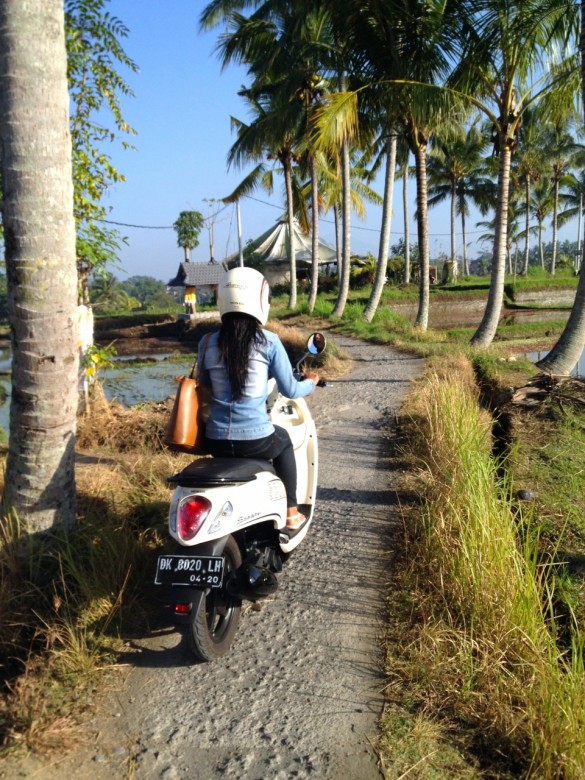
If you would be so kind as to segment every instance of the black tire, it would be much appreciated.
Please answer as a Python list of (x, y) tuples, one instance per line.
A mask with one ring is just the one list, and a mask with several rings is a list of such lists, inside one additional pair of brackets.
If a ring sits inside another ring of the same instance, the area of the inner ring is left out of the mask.
[[(190, 649), (199, 660), (206, 661), (212, 661), (224, 655), (229, 651), (238, 628), (241, 614), (241, 602), (229, 596), (225, 588), (211, 590), (205, 597), (194, 620), (190, 623), (187, 635)], [(224, 583), (228, 582), (230, 575), (242, 564), (242, 557), (237, 543), (234, 538), (230, 535), (222, 554), (224, 561)]]

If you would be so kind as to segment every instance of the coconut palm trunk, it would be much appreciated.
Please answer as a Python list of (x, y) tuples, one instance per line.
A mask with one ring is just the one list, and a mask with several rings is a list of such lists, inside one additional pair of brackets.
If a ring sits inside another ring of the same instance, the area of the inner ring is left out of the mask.
[(378, 258), (374, 283), (364, 314), (366, 321), (371, 322), (376, 312), (382, 293), (386, 279), (392, 215), (394, 183), (395, 179), (397, 139), (396, 133), (392, 132), (387, 141), (387, 154), (384, 190), (383, 217), (380, 238)]
[(406, 166), (403, 177), (403, 207), (404, 229), (404, 254), (405, 258), (404, 281), (405, 284), (410, 284), (410, 237), (409, 222), (408, 177), (408, 158), (407, 156)]
[(463, 268), (463, 272), (465, 276), (469, 276), (469, 265), (467, 253), (466, 226), (465, 210), (463, 207), (461, 210), (461, 218), (462, 240), (462, 248)]
[(318, 290), (319, 264), (319, 198), (318, 185), (317, 162), (314, 154), (311, 154), (310, 161), (311, 189), (312, 219), (312, 254), (311, 277), (310, 292), (308, 306), (310, 312), (312, 313), (315, 306)]
[(0, 5), (0, 140), (2, 148), (3, 213), (8, 291), (8, 310), (13, 352), (9, 448), (6, 469), (4, 499), (7, 511), (15, 513), (31, 532), (44, 531), (59, 523), (70, 529), (75, 521), (74, 453), (78, 389), (77, 323), (76, 319), (77, 285), (71, 156), (63, 4), (62, 0), (4, 0)]
[(422, 330), (426, 330), (428, 326), (429, 310), (429, 248), (428, 225), (427, 190), (426, 157), (426, 145), (416, 141), (414, 145), (414, 151), (417, 191), (417, 223), (418, 233), (420, 278), (419, 279), (419, 303), (415, 326)]
[(288, 234), (289, 239), (288, 243), (290, 282), (290, 288), (288, 308), (292, 310), (296, 308), (297, 302), (296, 254), (295, 240), (294, 221), (292, 181), (292, 172), (290, 162), (284, 159), (284, 173), (286, 193)]
[(492, 342), (498, 326), (503, 300), (504, 287), (507, 253), (507, 237), (508, 209), (511, 157), (512, 153), (508, 144), (503, 144), (500, 154), (500, 168), (499, 172), (494, 245), (489, 293), (485, 311), (479, 326), (471, 340), (472, 345), (480, 347), (487, 347)]
[[(568, 374), (576, 364), (585, 347), (585, 273), (582, 264), (574, 303), (567, 323), (558, 341), (546, 357), (537, 364), (542, 370), (550, 373), (564, 375)], [(585, 92), (585, 0), (582, 0), (580, 7), (581, 13), (581, 24), (580, 47), (581, 57), (582, 87)]]
[(342, 257), (342, 247), (341, 226), (340, 211), (338, 206), (336, 203), (333, 207), (334, 217), (335, 242), (336, 250), (336, 256), (338, 279), (341, 275)]
[(525, 200), (526, 204), (525, 227), (525, 244), (524, 259), (522, 269), (522, 275), (527, 277), (529, 264), (530, 246), (530, 237), (529, 239), (530, 231), (530, 175), (527, 173), (525, 181)]
[(568, 321), (558, 341), (545, 358), (537, 363), (538, 367), (545, 372), (558, 375), (567, 375), (573, 370), (585, 348), (585, 273), (581, 272), (574, 302)]
[(554, 276), (556, 271), (557, 241), (558, 212), (559, 206), (559, 180), (555, 177), (553, 188), (554, 194), (553, 216), (552, 221), (552, 252), (550, 273)]
[(350, 238), (351, 234), (350, 227), (351, 190), (350, 173), (349, 146), (346, 138), (342, 144), (341, 152), (342, 180), (342, 266), (339, 275), (339, 287), (338, 296), (334, 310), (333, 315), (337, 317), (342, 317), (347, 300), (349, 290), (350, 272)]
[(454, 180), (451, 185), (450, 224), (451, 222), (451, 260), (453, 264), (453, 274), (456, 275), (455, 267), (456, 259), (456, 183)]

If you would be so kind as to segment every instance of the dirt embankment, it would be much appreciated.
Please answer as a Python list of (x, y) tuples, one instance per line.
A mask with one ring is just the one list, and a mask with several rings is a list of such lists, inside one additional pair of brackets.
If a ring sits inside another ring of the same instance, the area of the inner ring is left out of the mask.
[(178, 319), (173, 315), (144, 315), (144, 318), (126, 317), (97, 319), (95, 325), (95, 340), (100, 345), (114, 344), (118, 355), (171, 352), (193, 352), (199, 340), (208, 330), (215, 329), (218, 325), (218, 319), (208, 318), (197, 320)]

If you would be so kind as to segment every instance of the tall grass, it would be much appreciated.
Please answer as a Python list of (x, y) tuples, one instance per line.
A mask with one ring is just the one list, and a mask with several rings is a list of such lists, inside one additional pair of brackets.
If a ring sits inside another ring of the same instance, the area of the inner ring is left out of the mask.
[(0, 544), (0, 661), (4, 683), (0, 693), (0, 749), (22, 744), (31, 749), (41, 751), (67, 746), (75, 737), (75, 716), (82, 712), (79, 702), (88, 698), (81, 693), (93, 686), (96, 675), (115, 660), (121, 637), (147, 616), (145, 594), (151, 591), (155, 551), (161, 544), (169, 497), (164, 478), (176, 469), (175, 456), (154, 452), (149, 458), (125, 456), (116, 466), (110, 458), (77, 468), (79, 515), (77, 528), (68, 535), (56, 529), (37, 540), (25, 533), (16, 519), (3, 518)]
[(471, 724), (480, 724), (484, 739), (523, 770), (522, 776), (544, 778), (577, 778), (585, 776), (585, 683), (582, 651), (578, 638), (570, 652), (557, 646), (551, 581), (537, 551), (537, 533), (518, 534), (519, 527), (530, 523), (530, 517), (519, 517), (518, 510), (511, 504), (491, 454), (491, 420), (479, 408), (473, 370), (465, 358), (447, 361), (421, 383), (412, 405), (414, 453), (426, 481), (426, 499), (421, 531), (411, 569), (423, 587), (418, 594), (427, 616), (420, 627), (418, 639), (419, 656), (412, 666), (425, 671), (419, 682), (438, 708)]

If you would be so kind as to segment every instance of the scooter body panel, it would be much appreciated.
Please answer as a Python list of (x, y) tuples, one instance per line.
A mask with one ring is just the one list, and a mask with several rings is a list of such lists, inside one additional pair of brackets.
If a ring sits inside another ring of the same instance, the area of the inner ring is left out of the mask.
[[(282, 481), (272, 473), (260, 470), (252, 481), (216, 487), (205, 487), (199, 488), (179, 486), (173, 491), (169, 514), (169, 529), (171, 535), (180, 545), (191, 548), (212, 540), (235, 534), (250, 526), (267, 522), (277, 529), (286, 526), (286, 496)], [(181, 538), (178, 527), (177, 518), (181, 505), (194, 496), (204, 496), (211, 505), (208, 515), (194, 537), (188, 540)]]
[[(266, 523), (278, 531), (278, 542), (281, 552), (288, 553), (297, 547), (304, 538), (312, 521), (316, 497), (318, 466), (318, 452), (316, 428), (305, 399), (288, 399), (273, 391), (271, 398), (270, 416), (273, 423), (286, 429), (291, 438), (297, 465), (297, 498), (300, 509), (309, 519), (302, 529), (293, 535), (286, 532), (286, 496), (283, 483), (276, 475), (268, 462), (233, 459), (214, 459), (196, 462), (184, 470), (182, 480), (180, 474), (172, 479), (177, 485), (172, 495), (169, 516), (170, 535), (183, 547), (194, 548), (209, 541), (237, 534), (253, 526)], [(205, 497), (211, 504), (207, 517), (193, 538), (185, 539), (180, 536), (177, 521), (177, 514), (183, 502), (196, 495)]]

